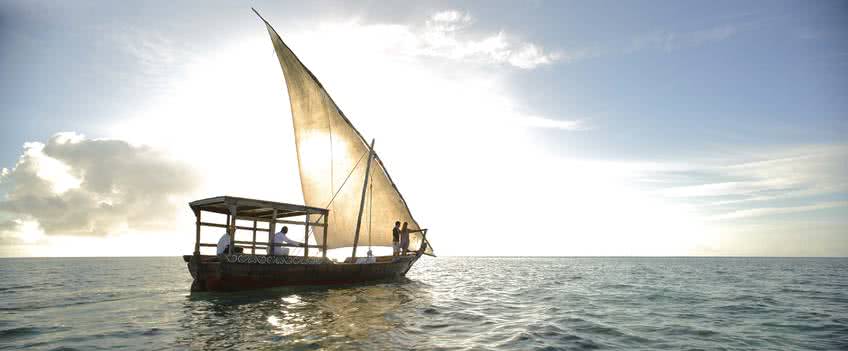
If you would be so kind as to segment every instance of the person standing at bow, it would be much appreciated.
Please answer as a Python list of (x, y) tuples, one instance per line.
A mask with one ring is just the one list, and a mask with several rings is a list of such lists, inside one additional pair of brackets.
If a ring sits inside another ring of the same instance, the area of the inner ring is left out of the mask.
[(392, 230), (392, 240), (393, 256), (397, 256), (399, 252), (400, 248), (400, 225), (401, 225), (400, 221), (396, 221), (395, 224), (394, 228)]
[(410, 232), (408, 228), (408, 224), (407, 222), (403, 222), (400, 232), (400, 244), (403, 256), (404, 255), (406, 255), (408, 251), (409, 239), (409, 234)]

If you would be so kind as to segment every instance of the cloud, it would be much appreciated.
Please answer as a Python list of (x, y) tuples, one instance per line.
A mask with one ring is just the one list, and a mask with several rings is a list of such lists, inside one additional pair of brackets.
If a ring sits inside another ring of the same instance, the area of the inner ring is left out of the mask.
[(25, 144), (23, 152), (13, 169), (4, 168), (0, 177), (0, 194), (6, 194), (0, 201), (0, 232), (17, 233), (23, 237), (37, 228), (47, 235), (106, 235), (129, 229), (136, 230), (162, 229), (172, 225), (177, 199), (192, 191), (197, 180), (191, 169), (149, 147), (133, 145), (121, 140), (107, 139), (88, 139), (76, 133), (59, 133), (50, 138), (46, 144), (35, 142)]
[(723, 25), (699, 30), (684, 32), (670, 32), (666, 31), (650, 33), (633, 38), (631, 41), (627, 51), (632, 52), (647, 49), (661, 49), (667, 51), (672, 51), (688, 47), (697, 47), (708, 43), (721, 41), (730, 38), (738, 33), (737, 27), (732, 25)]
[(165, 95), (172, 93), (170, 84), (174, 77), (182, 74), (191, 62), (197, 48), (191, 48), (195, 44), (185, 40), (173, 39), (159, 31), (151, 30), (143, 30), (130, 26), (122, 26), (106, 36), (112, 44), (119, 48), (120, 53), (130, 57), (134, 65), (128, 68), (121, 66), (113, 68), (111, 74), (121, 77), (123, 81), (134, 86), (138, 89)]
[(443, 32), (451, 32), (466, 28), (472, 24), (473, 22), (470, 14), (454, 10), (448, 10), (446, 11), (438, 12), (430, 16), (430, 17), (426, 22), (427, 27), (433, 28), (435, 30)]
[(756, 208), (735, 211), (711, 217), (712, 220), (736, 219), (779, 214), (785, 214), (812, 211), (822, 209), (827, 209), (841, 207), (848, 207), (848, 201), (830, 201), (828, 202), (818, 203), (811, 205), (784, 207), (778, 207)]
[(524, 116), (515, 120), (516, 124), (534, 128), (540, 128), (557, 129), (570, 131), (585, 130), (586, 128), (581, 120), (562, 120), (533, 116)]
[(538, 44), (517, 40), (503, 31), (492, 34), (486, 34), (476, 39), (469, 37), (473, 35), (470, 29), (474, 23), (470, 14), (451, 10), (436, 13), (429, 17), (421, 29), (410, 29), (416, 41), (414, 50), (416, 54), (467, 61), (507, 64), (524, 69), (532, 69), (542, 65), (551, 64), (563, 58), (574, 59), (579, 55), (566, 55), (556, 52), (552, 53), (548, 52)]
[(843, 206), (843, 202), (834, 202), (821, 198), (848, 193), (848, 145), (833, 145), (806, 145), (759, 152), (745, 152), (728, 158), (692, 166), (682, 173), (691, 175), (690, 181), (697, 183), (680, 186), (668, 186), (658, 191), (662, 196), (693, 201), (707, 200), (701, 204), (720, 212), (711, 219), (735, 219), (815, 210)]

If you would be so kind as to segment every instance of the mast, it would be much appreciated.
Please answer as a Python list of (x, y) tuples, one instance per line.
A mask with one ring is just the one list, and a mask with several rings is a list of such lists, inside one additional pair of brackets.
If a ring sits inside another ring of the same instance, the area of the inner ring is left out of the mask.
[(364, 181), (360, 204), (357, 221), (355, 232), (352, 255), (352, 258), (356, 258), (356, 253), (360, 231), (362, 216), (364, 208), (369, 178), (370, 168), (372, 159), (374, 154), (373, 151), (375, 140), (373, 138), (368, 151), (369, 153), (368, 160), (366, 166)]

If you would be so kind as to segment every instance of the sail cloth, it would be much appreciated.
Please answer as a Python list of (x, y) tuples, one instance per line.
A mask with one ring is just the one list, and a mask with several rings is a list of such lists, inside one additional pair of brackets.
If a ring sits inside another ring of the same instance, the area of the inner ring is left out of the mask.
[[(329, 208), (327, 239), (327, 249), (353, 246), (367, 160), (368, 144), (337, 106), (318, 80), (301, 62), (279, 36), (269, 23), (263, 19), (265, 23), (284, 74), (290, 101), (302, 189), (306, 206)], [(390, 246), (392, 242), (392, 230), (395, 221), (408, 222), (411, 230), (419, 229), (419, 225), (413, 218), (406, 203), (388, 174), (381, 160), (375, 155), (371, 168), (371, 178), (361, 225), (359, 246), (368, 246), (369, 235), (368, 230), (370, 220), (370, 243), (375, 246)], [(410, 237), (410, 249), (419, 249), (421, 238), (419, 234)], [(319, 245), (323, 244), (322, 233), (316, 227), (315, 238)], [(318, 217), (312, 217), (309, 221), (316, 221)]]

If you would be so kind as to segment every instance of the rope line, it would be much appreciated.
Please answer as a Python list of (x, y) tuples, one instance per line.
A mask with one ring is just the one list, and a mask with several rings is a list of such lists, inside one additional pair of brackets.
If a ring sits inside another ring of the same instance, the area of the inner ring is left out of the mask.
[[(361, 162), (364, 157), (368, 152), (367, 150), (360, 158), (352, 168), (343, 182), (335, 193), (331, 199), (324, 208), (328, 208), (333, 202), (351, 176), (353, 172), (358, 166)], [(309, 230), (311, 234), (315, 237), (314, 231), (314, 227), (310, 226)], [(323, 214), (317, 218), (316, 221), (320, 221), (323, 216)], [(307, 221), (311, 220), (307, 214)], [(326, 227), (323, 229), (326, 231)], [(317, 244), (317, 237), (316, 242)]]
[(332, 204), (334, 200), (340, 192), (341, 190), (349, 179), (355, 169), (357, 168), (361, 161), (368, 152), (366, 151), (360, 158), (350, 171), (344, 181), (340, 186), (329, 202), (325, 207), (326, 208), (327, 208)]

